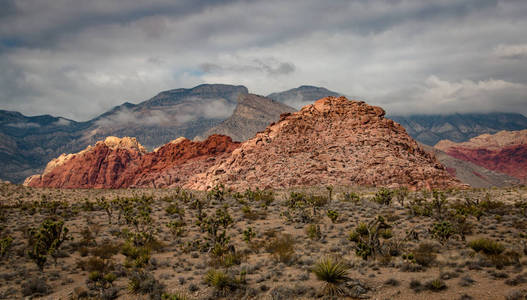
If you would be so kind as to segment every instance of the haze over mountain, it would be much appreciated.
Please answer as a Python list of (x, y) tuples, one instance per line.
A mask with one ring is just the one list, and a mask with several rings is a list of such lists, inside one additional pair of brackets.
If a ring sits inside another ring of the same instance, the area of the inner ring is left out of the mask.
[[(47, 162), (63, 153), (74, 153), (109, 136), (129, 136), (136, 137), (140, 143), (150, 150), (178, 137), (183, 136), (189, 139), (204, 139), (212, 133), (227, 134), (237, 141), (243, 141), (252, 137), (271, 123), (278, 120), (280, 114), (293, 111), (295, 109), (280, 102), (296, 105), (303, 103), (311, 103), (323, 97), (340, 94), (321, 87), (305, 86), (270, 94), (276, 101), (261, 96), (251, 95), (246, 87), (242, 86), (215, 84), (204, 84), (188, 89), (175, 89), (162, 92), (148, 100), (135, 104), (126, 102), (91, 120), (82, 122), (47, 115), (32, 117), (27, 117), (17, 112), (0, 111), (0, 136), (4, 141), (0, 147), (0, 156), (2, 160), (0, 167), (0, 178), (18, 183), (28, 176), (42, 171)], [(411, 136), (421, 143), (432, 145), (440, 139), (450, 139), (456, 141), (463, 141), (481, 133), (493, 133), (500, 130), (514, 130), (527, 128), (527, 118), (519, 114), (492, 113), (490, 114), (475, 114), (399, 116), (388, 116), (403, 125)]]
[(244, 141), (254, 136), (256, 132), (264, 130), (270, 124), (278, 120), (281, 114), (295, 111), (295, 109), (279, 102), (274, 101), (265, 97), (252, 94), (245, 94), (239, 96), (238, 104), (232, 115), (227, 119), (218, 125), (208, 130), (203, 136), (197, 137), (197, 139), (204, 139), (213, 134), (218, 134), (230, 136), (235, 141)]

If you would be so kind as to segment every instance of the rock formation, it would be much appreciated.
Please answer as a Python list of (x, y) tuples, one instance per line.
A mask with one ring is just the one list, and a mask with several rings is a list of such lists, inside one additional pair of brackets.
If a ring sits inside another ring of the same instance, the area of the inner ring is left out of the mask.
[(421, 145), (425, 151), (432, 153), (441, 164), (445, 166), (448, 172), (462, 182), (469, 185), (474, 188), (479, 188), (502, 187), (518, 185), (520, 182), (518, 179), (505, 174), (490, 170), (467, 161), (455, 158), (436, 148), (425, 145)]
[[(204, 136), (206, 137), (213, 134), (218, 134), (230, 136), (235, 141), (244, 141), (253, 137), (256, 133), (265, 129), (270, 124), (277, 121), (282, 113), (291, 112), (296, 111), (291, 107), (286, 105), (264, 97), (252, 94), (243, 94), (239, 96), (238, 103), (231, 117), (230, 117), (217, 126), (206, 132)], [(204, 138), (199, 136), (198, 140)]]
[(384, 118), (385, 112), (379, 107), (371, 106), (361, 101), (350, 101), (343, 97), (325, 97), (303, 108), (299, 112), (283, 114), (278, 122), (269, 126), (253, 138), (245, 142), (224, 161), (212, 167), (205, 173), (193, 177), (185, 187), (204, 190), (221, 182), (236, 189), (253, 188), (282, 188), (298, 186), (323, 185), (364, 185), (398, 187), (403, 186), (414, 188), (442, 188), (464, 186), (458, 180), (454, 179), (434, 157), (425, 151), (408, 135), (403, 127), (389, 119)]
[(105, 141), (97, 143), (76, 154), (64, 154), (49, 162), (43, 174), (31, 176), (25, 180), (24, 185), (36, 187), (71, 188), (115, 188), (138, 187), (143, 186), (156, 187), (185, 184), (186, 179), (197, 172), (202, 172), (215, 163), (218, 157), (223, 157), (238, 147), (239, 143), (234, 143), (229, 137), (214, 135), (202, 142), (193, 142), (184, 138), (180, 138), (163, 146), (155, 151), (149, 153), (139, 144), (135, 138), (124, 138), (108, 137)]
[(506, 174), (519, 179), (525, 182), (527, 179), (527, 130), (519, 131), (501, 131), (493, 135), (485, 134), (473, 138), (466, 142), (460, 143), (444, 140), (436, 144), (435, 148), (439, 149), (456, 158), (474, 163), (485, 168)]

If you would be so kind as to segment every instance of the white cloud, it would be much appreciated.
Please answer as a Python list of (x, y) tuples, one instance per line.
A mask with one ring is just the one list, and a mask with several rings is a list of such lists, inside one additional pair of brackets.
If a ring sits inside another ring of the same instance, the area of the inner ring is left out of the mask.
[(496, 47), (494, 52), (498, 57), (508, 59), (522, 59), (527, 58), (527, 44), (517, 44), (515, 45), (499, 45)]

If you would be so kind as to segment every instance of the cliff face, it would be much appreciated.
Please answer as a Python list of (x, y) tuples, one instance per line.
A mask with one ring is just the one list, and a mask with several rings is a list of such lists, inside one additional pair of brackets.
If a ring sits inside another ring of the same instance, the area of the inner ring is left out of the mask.
[(500, 172), (519, 179), (524, 183), (527, 179), (527, 130), (519, 131), (501, 131), (493, 135), (487, 134), (481, 135), (463, 143), (456, 143), (446, 140), (441, 141), (434, 147), (456, 158), (474, 163), (475, 164), (494, 171)]
[(239, 97), (237, 105), (232, 115), (227, 119), (215, 127), (206, 132), (204, 136), (208, 136), (214, 134), (218, 134), (230, 136), (234, 141), (244, 141), (253, 137), (256, 133), (265, 129), (270, 124), (277, 121), (282, 113), (291, 112), (296, 111), (291, 107), (264, 97), (252, 94), (244, 94)]
[(213, 164), (217, 157), (224, 156), (238, 147), (239, 143), (234, 143), (229, 137), (215, 135), (202, 142), (194, 142), (181, 138), (167, 144), (155, 151), (149, 153), (139, 144), (135, 138), (123, 138), (109, 137), (103, 142), (99, 142), (76, 154), (64, 154), (49, 162), (43, 174), (31, 176), (25, 180), (25, 185), (36, 187), (71, 188), (119, 188), (149, 186), (160, 187), (183, 184), (189, 177), (197, 172), (202, 172)]
[(344, 185), (407, 186), (414, 188), (441, 188), (463, 185), (453, 178), (435, 158), (423, 150), (406, 132), (402, 126), (384, 117), (385, 112), (380, 108), (356, 101), (350, 101), (343, 97), (327, 97), (303, 108), (299, 112), (282, 115), (278, 122), (269, 126), (265, 130), (244, 143), (223, 162), (212, 167), (205, 173), (196, 175), (185, 187), (196, 189), (206, 189), (218, 183), (223, 183), (236, 189), (242, 189), (247, 187), (274, 188), (315, 185)]

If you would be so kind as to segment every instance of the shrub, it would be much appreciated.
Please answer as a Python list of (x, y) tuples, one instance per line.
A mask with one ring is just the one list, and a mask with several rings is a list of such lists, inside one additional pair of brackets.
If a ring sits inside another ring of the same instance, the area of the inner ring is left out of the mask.
[(339, 216), (339, 213), (337, 211), (328, 209), (327, 211), (327, 215), (329, 219), (333, 222), (331, 223), (336, 223)]
[(393, 193), (391, 190), (384, 188), (380, 188), (375, 195), (373, 199), (376, 202), (382, 205), (390, 205), (391, 201), (392, 201)]
[(433, 279), (435, 280), (428, 281), (425, 285), (426, 288), (431, 291), (438, 292), (446, 289), (447, 287), (444, 281), (440, 279)]
[(11, 248), (13, 240), (14, 239), (9, 236), (6, 237), (1, 239), (0, 240), (0, 258), (2, 258), (6, 256), (8, 252), (9, 248)]
[(318, 240), (321, 238), (321, 234), (320, 227), (318, 224), (308, 224), (306, 228), (306, 234), (308, 237), (309, 238), (313, 240)]
[(413, 256), (415, 260), (415, 262), (422, 266), (426, 267), (431, 265), (435, 260), (436, 256), (433, 245), (429, 243), (421, 243), (415, 250)]
[(129, 275), (128, 290), (133, 294), (149, 294), (152, 299), (156, 299), (160, 298), (165, 288), (165, 286), (155, 279), (153, 275), (144, 271), (134, 271)]
[(480, 238), (469, 242), (468, 246), (477, 252), (482, 252), (485, 254), (490, 255), (494, 255), (501, 254), (505, 249), (505, 248), (501, 243), (485, 238)]
[(256, 236), (256, 232), (254, 231), (252, 227), (249, 227), (243, 231), (243, 235), (242, 239), (247, 243), (250, 243), (252, 239)]
[(325, 282), (323, 290), (325, 294), (332, 296), (337, 295), (342, 295), (343, 293), (341, 286), (343, 282), (344, 282), (348, 279), (347, 275), (349, 268), (345, 263), (340, 260), (330, 257), (325, 257), (320, 260), (313, 268), (313, 273), (316, 275), (317, 279)]
[(284, 263), (288, 263), (292, 262), (295, 256), (295, 251), (294, 246), (295, 242), (292, 236), (288, 234), (284, 234), (274, 238), (266, 245), (266, 249), (276, 260)]
[(31, 278), (22, 284), (22, 295), (25, 297), (31, 296), (36, 297), (41, 297), (46, 295), (52, 292), (52, 291), (51, 287), (47, 284), (45, 279), (42, 278), (38, 278), (34, 277), (36, 278)]
[(206, 273), (205, 278), (205, 282), (211, 286), (215, 288), (215, 290), (221, 294), (221, 295), (225, 295), (228, 291), (232, 291), (238, 288), (239, 284), (245, 281), (242, 274), (239, 280), (228, 274), (220, 270), (211, 269)]
[(442, 243), (444, 243), (450, 239), (455, 233), (455, 231), (451, 223), (450, 223), (446, 221), (445, 221), (433, 224), (432, 228), (430, 231), (433, 237), (437, 239)]

